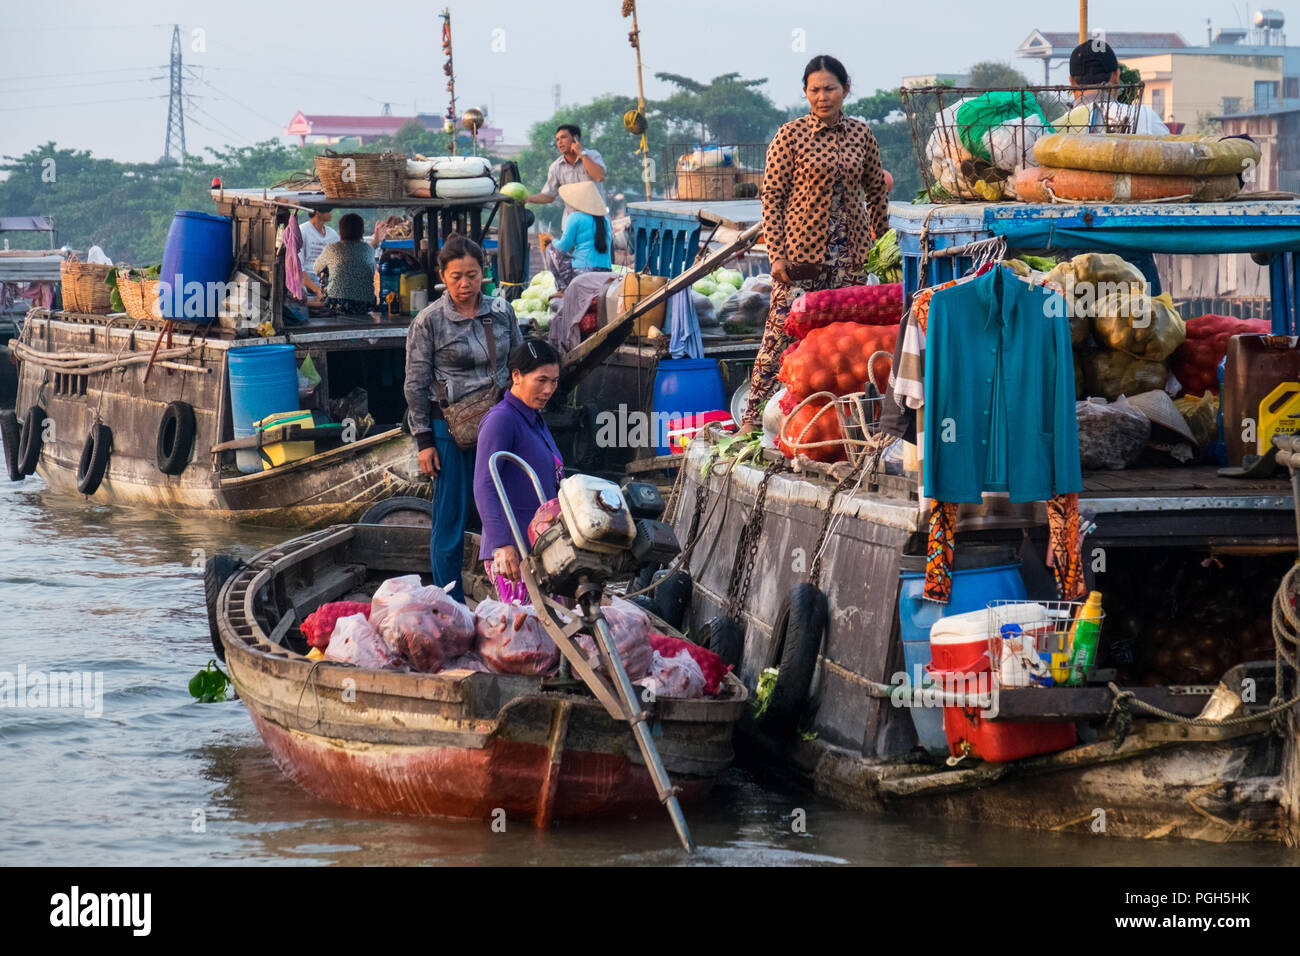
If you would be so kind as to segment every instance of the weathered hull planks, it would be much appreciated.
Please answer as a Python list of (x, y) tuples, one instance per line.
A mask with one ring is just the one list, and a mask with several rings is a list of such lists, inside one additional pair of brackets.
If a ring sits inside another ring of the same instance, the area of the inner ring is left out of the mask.
[[(214, 467), (209, 448), (233, 436), (224, 433), (220, 415), (228, 400), (223, 374), (228, 341), (214, 340), (202, 345), (185, 363), (203, 371), (152, 368), (146, 383), (144, 364), (88, 375), (83, 393), (56, 394), (50, 373), (28, 361), (21, 366), (17, 407), (20, 418), (38, 403), (54, 426), (43, 445), (36, 472), (55, 493), (77, 495), (77, 470), (84, 441), (94, 421), (101, 421), (113, 431), (113, 447), (108, 470), (94, 498), (105, 503), (144, 507), (175, 514), (202, 514), (218, 518), (284, 526), (318, 526), (353, 520), (374, 502), (397, 495), (428, 496), (431, 485), (420, 477), (414, 444), (396, 428), (276, 469), (247, 475), (221, 474)], [(149, 355), (159, 336), (155, 331), (131, 330), (130, 324), (106, 326), (104, 317), (55, 316), (32, 315), (25, 338), (29, 345), (42, 351), (102, 352), (108, 355)], [(193, 455), (184, 471), (176, 476), (161, 474), (156, 463), (157, 433), (164, 409), (171, 401), (184, 401), (194, 408), (196, 427)], [(173, 345), (189, 342), (189, 330), (173, 335)]]
[[(499, 807), (511, 817), (537, 821), (654, 808), (660, 802), (628, 726), (609, 717), (593, 697), (544, 686), (541, 678), (455, 671), (432, 674), (368, 670), (325, 661), (314, 662), (268, 641), (265, 633), (288, 612), (300, 617), (319, 603), (343, 596), (370, 572), (382, 567), (384, 575), (426, 570), (427, 528), (351, 525), (306, 536), (259, 555), (225, 585), (218, 602), (218, 627), (232, 681), (283, 772), (321, 798), (364, 810), (428, 816), (485, 818)], [(647, 705), (660, 754), (684, 801), (704, 798), (715, 780), (733, 761), (732, 731), (749, 698), (740, 680), (728, 675), (724, 693), (715, 700), (657, 700)]]
[[(257, 729), (280, 768), (304, 789), (323, 799), (362, 810), (415, 816), (487, 819), (499, 808), (511, 819), (534, 819), (544, 798), (549, 757), (546, 746), (494, 737), (486, 748), (391, 746), (352, 743), (284, 729), (250, 711)], [(556, 819), (655, 809), (659, 804), (652, 779), (644, 767), (632, 763), (626, 755), (566, 750), (561, 759), (551, 816)], [(672, 778), (684, 803), (704, 799), (713, 785), (713, 778), (688, 778), (676, 773)]]

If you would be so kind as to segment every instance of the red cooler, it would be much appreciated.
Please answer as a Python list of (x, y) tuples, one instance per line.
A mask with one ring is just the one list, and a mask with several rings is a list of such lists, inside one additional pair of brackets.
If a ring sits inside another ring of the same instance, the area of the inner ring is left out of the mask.
[[(978, 707), (946, 706), (944, 710), (944, 729), (952, 756), (972, 755), (988, 762), (1007, 762), (1034, 755), (1056, 752), (1073, 746), (1078, 740), (1073, 722), (1011, 722), (986, 720)], [(964, 691), (971, 696), (990, 692), (993, 678), (989, 655), (988, 611), (982, 610), (941, 618), (933, 624), (930, 634), (932, 661), (927, 670), (942, 687)], [(1050, 688), (1034, 692), (1050, 694)]]

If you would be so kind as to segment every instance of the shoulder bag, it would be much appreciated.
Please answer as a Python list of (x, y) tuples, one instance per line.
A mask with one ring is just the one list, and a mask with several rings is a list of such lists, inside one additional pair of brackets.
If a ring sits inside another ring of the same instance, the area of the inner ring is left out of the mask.
[(453, 403), (449, 402), (446, 386), (441, 382), (436, 382), (435, 388), (442, 413), (452, 437), (460, 449), (470, 450), (476, 447), (481, 420), (490, 409), (500, 401), (503, 391), (497, 381), (497, 358), (494, 327), (490, 315), (483, 317), (492, 380), (491, 384), (479, 389), (462, 399)]

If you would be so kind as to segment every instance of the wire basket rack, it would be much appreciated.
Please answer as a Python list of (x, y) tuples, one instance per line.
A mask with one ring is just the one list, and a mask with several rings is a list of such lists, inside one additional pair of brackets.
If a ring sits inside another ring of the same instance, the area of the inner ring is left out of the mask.
[(858, 392), (837, 398), (834, 404), (844, 442), (845, 453), (849, 463), (855, 467), (875, 449), (881, 429), (882, 403), (883, 398), (873, 386), (869, 391)]
[(1033, 145), (1040, 138), (1051, 133), (1135, 133), (1144, 87), (1143, 82), (1080, 88), (1065, 86), (986, 89), (939, 86), (903, 88), (899, 92), (927, 192), (932, 202), (989, 202), (1015, 198), (1011, 181), (1017, 171), (1034, 164)]
[[(1041, 678), (1049, 674), (1057, 686), (1069, 682), (1071, 662), (1073, 658), (1072, 629), (1085, 601), (1047, 601), (999, 600), (987, 604), (989, 652), (995, 686), (1009, 688), (1041, 686)], [(1020, 627), (1023, 653), (1016, 653), (1017, 648), (1007, 646), (1001, 629), (1010, 623)], [(1104, 609), (1097, 619), (1098, 632), (1104, 623)]]

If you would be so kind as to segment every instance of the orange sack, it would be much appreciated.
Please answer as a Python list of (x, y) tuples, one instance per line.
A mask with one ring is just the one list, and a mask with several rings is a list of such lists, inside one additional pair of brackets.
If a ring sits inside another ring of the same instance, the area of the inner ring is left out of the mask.
[(890, 362), (882, 358), (872, 368), (871, 357), (878, 351), (884, 351), (892, 358), (900, 325), (879, 326), (863, 325), (854, 322), (836, 322), (811, 331), (798, 345), (783, 355), (778, 379), (798, 401), (818, 391), (828, 391), (840, 396), (862, 391), (868, 380), (874, 381), (883, 394), (888, 379)]
[(1044, 167), (1023, 168), (1013, 179), (1016, 196), (1023, 202), (1048, 203), (1064, 201), (1105, 202), (1145, 202), (1162, 200), (1183, 199), (1189, 202), (1224, 200), (1234, 198), (1239, 192), (1240, 184), (1236, 175), (1193, 176), (1130, 174)]

